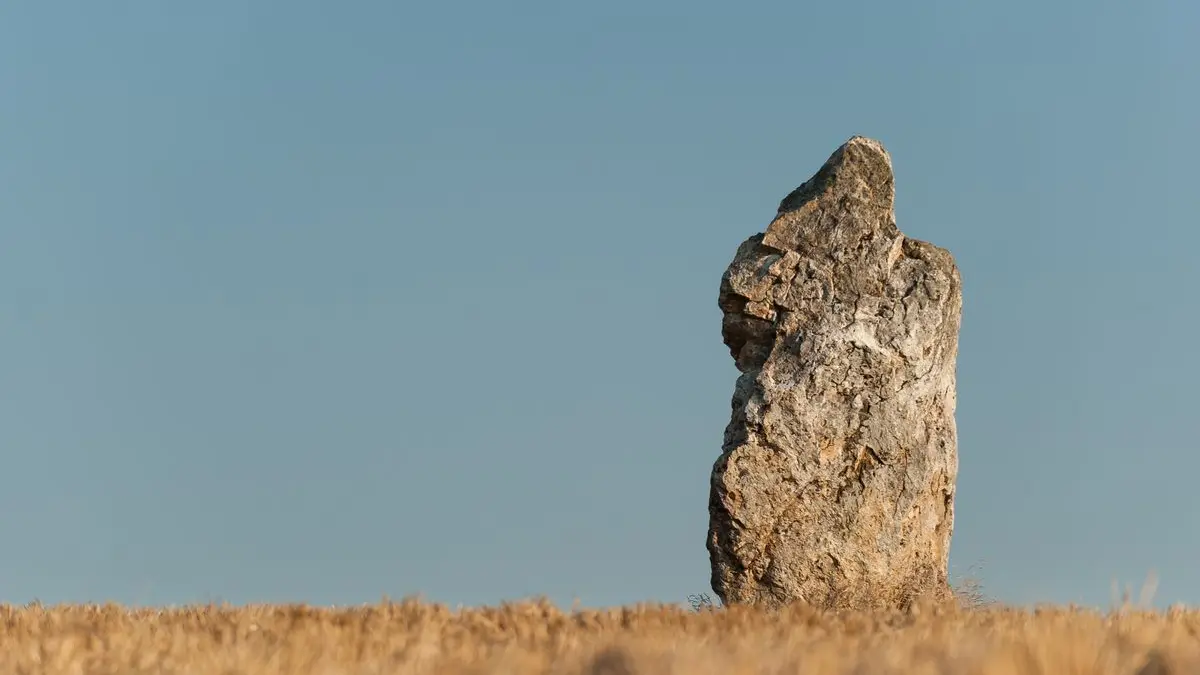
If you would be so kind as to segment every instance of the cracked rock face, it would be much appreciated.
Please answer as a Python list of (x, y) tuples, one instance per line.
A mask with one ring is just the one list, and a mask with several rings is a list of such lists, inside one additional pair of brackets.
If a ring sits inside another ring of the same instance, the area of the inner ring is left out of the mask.
[(945, 595), (957, 461), (955, 372), (962, 299), (960, 274), (949, 251), (902, 235), (894, 221), (894, 176), (889, 155), (878, 141), (856, 136), (837, 150), (813, 177), (786, 197), (766, 231), (744, 241), (721, 280), (722, 335), (739, 370), (722, 450), (711, 474), (709, 548), (713, 589), (725, 603), (778, 606), (794, 601), (839, 608), (903, 607), (918, 597)]

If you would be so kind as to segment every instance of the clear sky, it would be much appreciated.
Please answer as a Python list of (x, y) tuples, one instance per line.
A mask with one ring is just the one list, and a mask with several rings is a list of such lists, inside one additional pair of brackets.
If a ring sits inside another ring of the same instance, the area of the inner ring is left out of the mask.
[(0, 601), (164, 603), (282, 601), (345, 605), (421, 593), (433, 601), (479, 604), (543, 594), (564, 605), (675, 601), (708, 589), (707, 478), (720, 447), (736, 372), (720, 336), (717, 283), (740, 241), (766, 227), (780, 200), (855, 133), (881, 139), (894, 157), (900, 229), (952, 251), (966, 285), (959, 365), (960, 470), (951, 573), (976, 572), (1001, 601), (1109, 603), (1111, 580), (1138, 585), (1153, 568), (1161, 578), (1156, 603), (1200, 602), (1197, 298), (1200, 4), (1181, 0), (1009, 2), (456, 2), (211, 0), (204, 2), (6, 2), (0, 10), (0, 434)]

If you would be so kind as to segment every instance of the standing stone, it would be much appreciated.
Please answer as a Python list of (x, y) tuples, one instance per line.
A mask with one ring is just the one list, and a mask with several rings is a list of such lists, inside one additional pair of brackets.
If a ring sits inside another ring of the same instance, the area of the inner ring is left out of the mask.
[(960, 274), (949, 251), (902, 235), (894, 221), (894, 177), (890, 157), (879, 141), (856, 136), (837, 150), (813, 177), (785, 198), (767, 229), (742, 243), (720, 284), (719, 305), (724, 313), (722, 335), (740, 372), (732, 399), (732, 416), (711, 478), (709, 538), (713, 589), (727, 605), (743, 603), (775, 607), (794, 601), (835, 608), (903, 607), (918, 597), (945, 597), (957, 461), (955, 372), (962, 299)]

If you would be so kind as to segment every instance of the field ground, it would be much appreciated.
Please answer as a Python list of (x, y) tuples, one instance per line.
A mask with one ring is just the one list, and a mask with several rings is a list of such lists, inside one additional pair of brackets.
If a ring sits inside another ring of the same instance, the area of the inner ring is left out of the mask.
[(926, 607), (907, 612), (838, 615), (796, 607), (774, 614), (742, 609), (693, 610), (676, 606), (650, 606), (565, 612), (544, 601), (456, 611), (437, 605), (408, 600), (365, 607), (329, 609), (302, 606), (192, 607), (173, 609), (131, 609), (118, 606), (0, 606), (0, 673), (16, 675), (135, 675), (416, 674), (551, 673), (567, 675), (714, 674), (782, 673), (880, 675), (895, 673), (1000, 675), (1020, 673), (1055, 675), (1112, 674), (1169, 675), (1200, 672), (1200, 611), (1116, 611), (1105, 613), (1068, 608), (1038, 609)]

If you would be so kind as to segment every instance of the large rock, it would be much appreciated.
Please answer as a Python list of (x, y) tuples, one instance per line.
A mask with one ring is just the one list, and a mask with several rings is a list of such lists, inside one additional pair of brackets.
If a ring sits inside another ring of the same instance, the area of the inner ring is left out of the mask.
[(724, 314), (722, 335), (741, 373), (732, 398), (732, 416), (711, 479), (709, 540), (713, 590), (728, 604), (747, 603), (772, 607), (795, 601), (836, 608), (903, 607), (918, 597), (945, 595), (957, 461), (955, 372), (962, 297), (960, 275), (951, 255), (939, 247), (903, 236), (894, 221), (894, 181), (890, 157), (878, 141), (856, 136), (837, 150), (816, 174), (784, 199), (767, 230), (743, 242), (721, 280), (719, 305)]

